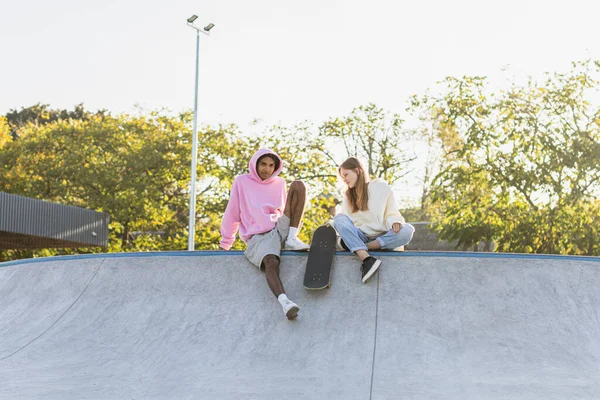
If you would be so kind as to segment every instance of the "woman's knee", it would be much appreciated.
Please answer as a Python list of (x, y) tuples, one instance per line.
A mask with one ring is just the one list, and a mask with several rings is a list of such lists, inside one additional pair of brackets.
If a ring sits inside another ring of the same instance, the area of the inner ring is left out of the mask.
[(403, 231), (412, 236), (412, 235), (415, 231), (415, 229), (411, 224), (407, 223), (403, 223), (401, 229), (401, 231)]
[(399, 232), (398, 232), (396, 236), (401, 240), (407, 242), (411, 240), (415, 231), (415, 229), (412, 225), (407, 223), (403, 223), (401, 228)]
[(353, 223), (349, 216), (345, 214), (341, 213), (339, 214), (337, 214), (334, 218), (334, 224), (338, 224), (351, 223), (353, 226)]
[(333, 225), (336, 230), (340, 233), (340, 230), (348, 229), (349, 228), (354, 225), (354, 224), (348, 215), (344, 214), (338, 214), (334, 217), (333, 221)]

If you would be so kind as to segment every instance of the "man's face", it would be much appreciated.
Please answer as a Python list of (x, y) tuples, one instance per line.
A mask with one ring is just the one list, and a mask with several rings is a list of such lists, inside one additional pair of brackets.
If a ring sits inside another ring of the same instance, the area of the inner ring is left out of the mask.
[(259, 176), (263, 181), (271, 177), (275, 170), (275, 162), (271, 156), (265, 156), (259, 160), (257, 167), (257, 171)]

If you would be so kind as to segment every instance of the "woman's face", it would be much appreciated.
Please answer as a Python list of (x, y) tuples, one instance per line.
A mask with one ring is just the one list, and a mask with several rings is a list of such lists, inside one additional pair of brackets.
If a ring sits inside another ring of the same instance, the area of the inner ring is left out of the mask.
[(358, 178), (358, 174), (357, 171), (359, 170), (341, 168), (340, 171), (340, 175), (345, 184), (350, 188), (354, 188), (356, 184)]

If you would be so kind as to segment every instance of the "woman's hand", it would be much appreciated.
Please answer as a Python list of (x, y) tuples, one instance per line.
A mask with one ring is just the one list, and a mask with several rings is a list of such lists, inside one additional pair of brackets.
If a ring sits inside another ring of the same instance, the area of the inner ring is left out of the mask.
[(401, 228), (402, 224), (400, 223), (393, 223), (392, 228), (392, 230), (395, 232), (393, 233), (398, 233)]

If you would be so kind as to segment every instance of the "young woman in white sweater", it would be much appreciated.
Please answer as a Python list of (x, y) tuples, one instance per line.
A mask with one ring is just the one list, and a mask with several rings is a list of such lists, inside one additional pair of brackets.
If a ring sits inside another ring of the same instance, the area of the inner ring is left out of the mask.
[(399, 211), (392, 190), (386, 182), (376, 179), (369, 181), (369, 177), (360, 161), (354, 157), (350, 157), (339, 166), (338, 171), (347, 187), (342, 203), (342, 212), (334, 217), (334, 225), (341, 238), (340, 245), (345, 249), (357, 254), (362, 262), (361, 270), (363, 283), (367, 282), (380, 267), (382, 261), (369, 255), (368, 250), (376, 250), (380, 249), (391, 250), (409, 243), (414, 233), (414, 227), (406, 222)]

